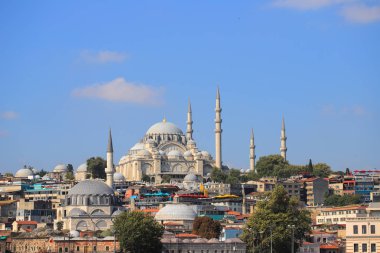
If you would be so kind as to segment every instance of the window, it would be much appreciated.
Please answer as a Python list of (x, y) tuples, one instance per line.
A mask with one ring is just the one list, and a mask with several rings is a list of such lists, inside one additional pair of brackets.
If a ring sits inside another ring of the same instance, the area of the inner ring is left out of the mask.
[(65, 248), (65, 252), (68, 252), (68, 248), (66, 246)]
[(362, 252), (367, 252), (367, 244), (362, 244)]
[(375, 234), (376, 232), (376, 226), (375, 225), (371, 225), (370, 230), (371, 228), (371, 234)]
[(80, 246), (77, 246), (76, 249), (78, 251), (80, 251)]
[(95, 246), (93, 246), (93, 251), (95, 251), (96, 253), (97, 247)]
[(106, 246), (106, 251), (109, 251), (109, 246)]
[(354, 252), (358, 252), (359, 251), (359, 247), (358, 244), (354, 244)]
[(353, 227), (353, 232), (354, 234), (358, 234), (358, 227), (359, 226), (355, 225)]
[(366, 234), (367, 232), (367, 226), (366, 225), (362, 225), (362, 234)]
[(377, 244), (373, 243), (371, 245), (371, 252), (376, 252), (376, 245)]

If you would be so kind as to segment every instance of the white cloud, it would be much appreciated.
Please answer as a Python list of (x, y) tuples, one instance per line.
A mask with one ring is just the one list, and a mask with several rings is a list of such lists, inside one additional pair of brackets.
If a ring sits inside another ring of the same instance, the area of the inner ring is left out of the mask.
[(380, 21), (380, 6), (375, 6), (357, 5), (353, 5), (351, 6), (347, 6), (343, 8), (341, 13), (345, 19), (351, 22), (365, 24)]
[(120, 63), (124, 61), (127, 57), (125, 53), (112, 51), (106, 51), (108, 50), (96, 52), (92, 52), (88, 50), (83, 50), (80, 55), (80, 59), (88, 63), (94, 63), (101, 64), (114, 62), (115, 63)]
[(289, 8), (301, 10), (314, 10), (333, 5), (345, 3), (355, 1), (353, 0), (275, 0), (273, 3), (274, 7)]
[(18, 116), (18, 115), (16, 112), (12, 111), (5, 111), (6, 112), (2, 112), (0, 115), (1, 118), (7, 120), (12, 120), (17, 118)]
[(72, 93), (73, 96), (78, 97), (82, 97), (93, 98), (116, 102), (124, 102), (137, 104), (150, 105), (161, 105), (163, 102), (163, 88), (157, 88), (142, 84), (136, 84), (128, 82), (123, 78), (118, 78), (107, 83), (97, 84), (81, 88), (75, 89)]

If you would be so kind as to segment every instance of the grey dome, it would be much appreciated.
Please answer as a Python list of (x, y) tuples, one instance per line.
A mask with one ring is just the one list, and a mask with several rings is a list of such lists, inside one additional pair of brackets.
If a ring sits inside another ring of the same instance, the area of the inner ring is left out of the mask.
[(53, 172), (61, 173), (63, 172), (67, 172), (67, 166), (64, 164), (58, 164), (58, 166), (57, 164), (53, 170)]
[(183, 157), (182, 153), (180, 151), (176, 150), (173, 150), (171, 151), (167, 154), (169, 158), (178, 158)]
[(178, 134), (182, 135), (183, 133), (181, 129), (179, 128), (174, 124), (170, 122), (166, 122), (166, 120), (163, 121), (158, 123), (157, 123), (150, 127), (146, 133), (147, 135), (152, 134)]
[(69, 214), (70, 216), (74, 216), (87, 215), (87, 213), (83, 210), (79, 208), (75, 208), (71, 210)]
[(75, 238), (79, 237), (80, 235), (80, 233), (78, 231), (74, 230), (73, 230), (69, 232), (70, 236), (70, 237)]
[(151, 156), (151, 154), (148, 150), (144, 149), (141, 150), (137, 152), (139, 153), (136, 153), (140, 156)]
[(201, 152), (202, 156), (207, 157), (211, 156), (210, 155), (207, 151), (203, 151)]
[(193, 221), (197, 216), (196, 212), (190, 207), (188, 205), (182, 204), (167, 204), (166, 206), (159, 210), (155, 216), (155, 219), (159, 221), (176, 220), (184, 220)]
[(218, 239), (214, 238), (210, 238), (212, 239), (208, 240), (208, 243), (220, 243)]
[(185, 176), (183, 181), (191, 182), (195, 182), (199, 180), (197, 178), (194, 174), (190, 173)]
[(29, 176), (33, 176), (33, 171), (27, 168), (23, 168), (19, 170), (18, 170), (15, 175), (15, 177), (20, 178), (27, 178)]
[(85, 163), (81, 164), (79, 167), (78, 165), (77, 172), (87, 172), (87, 163)]
[(145, 148), (143, 143), (137, 143), (129, 150), (140, 150)]
[(74, 187), (69, 190), (68, 195), (114, 195), (113, 189), (111, 188), (106, 184), (102, 181), (98, 180), (84, 180), (75, 185)]
[(114, 217), (115, 217), (123, 213), (124, 213), (124, 211), (119, 209), (115, 211), (112, 213), (113, 218)]
[(125, 177), (120, 173), (116, 172), (117, 173), (114, 173), (113, 177), (114, 181), (120, 181), (118, 182), (122, 181), (125, 181)]

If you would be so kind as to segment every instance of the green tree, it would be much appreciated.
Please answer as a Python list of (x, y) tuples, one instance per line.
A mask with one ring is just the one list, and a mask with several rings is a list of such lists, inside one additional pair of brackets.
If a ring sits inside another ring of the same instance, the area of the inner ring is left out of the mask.
[[(291, 251), (292, 228), (289, 226), (294, 226), (294, 237), (295, 241), (305, 239), (305, 233), (310, 231), (311, 218), (310, 213), (306, 210), (302, 210), (298, 209), (298, 200), (295, 198), (290, 198), (282, 186), (277, 186), (272, 192), (268, 193), (266, 198), (258, 202), (254, 211), (244, 229), (242, 238), (247, 244), (252, 253), (254, 244), (254, 252), (266, 252), (270, 249), (271, 239), (272, 237), (273, 245), (273, 253), (286, 253)], [(294, 248), (297, 249), (297, 243)]]
[(119, 215), (115, 218), (114, 225), (117, 237), (120, 243), (121, 248), (126, 252), (135, 253), (143, 253), (147, 252), (156, 253), (160, 253), (162, 249), (162, 245), (160, 239), (163, 234), (164, 229), (159, 223), (155, 221), (153, 217), (147, 215), (141, 212), (131, 211), (133, 212), (126, 212)]
[(72, 164), (68, 164), (66, 167), (68, 172), (74, 173), (74, 169)]
[(306, 171), (310, 173), (313, 173), (314, 168), (313, 167), (312, 161), (313, 160), (309, 159), (309, 163), (306, 167)]
[(43, 169), (42, 169), (36, 174), (39, 175), (42, 179), (43, 175), (44, 177), (48, 172)]
[(264, 156), (260, 157), (256, 164), (256, 170), (260, 177), (267, 176), (276, 176), (279, 174), (285, 174), (284, 171), (288, 162), (284, 160), (282, 156), (278, 155), (267, 155), (269, 156)]
[(235, 184), (239, 184), (240, 182), (241, 173), (240, 170), (236, 169), (230, 169), (228, 172), (227, 177), (226, 175), (225, 183), (233, 185)]
[(3, 175), (6, 177), (13, 177), (13, 174), (9, 172), (7, 172)]
[(87, 160), (87, 168), (88, 172), (91, 176), (91, 177), (95, 179), (96, 178), (105, 179), (106, 177), (105, 169), (106, 167), (106, 162), (103, 158), (99, 157), (92, 157)]
[(142, 181), (146, 182), (150, 182), (150, 177), (148, 175), (144, 174), (142, 177)]
[(361, 199), (360, 195), (344, 195), (342, 196), (333, 194), (333, 195), (328, 196), (325, 200), (324, 203), (325, 206), (343, 206), (355, 204), (359, 204), (361, 203)]
[(193, 225), (193, 229), (192, 233), (196, 234), (204, 238), (210, 239), (213, 238), (219, 238), (220, 234), (222, 230), (222, 227), (219, 221), (215, 221), (211, 218), (207, 216), (203, 216), (205, 217), (199, 217), (195, 218)]
[(69, 172), (71, 171), (67, 172), (66, 172), (65, 176), (65, 180), (67, 181), (71, 181), (75, 179), (73, 172)]
[(211, 177), (212, 181), (221, 183), (225, 183), (225, 182), (227, 178), (227, 174), (223, 172), (224, 171), (218, 168), (214, 167), (211, 173)]
[(329, 176), (332, 172), (330, 166), (325, 163), (318, 163), (314, 165), (313, 171), (313, 175), (317, 177), (321, 177), (324, 178)]

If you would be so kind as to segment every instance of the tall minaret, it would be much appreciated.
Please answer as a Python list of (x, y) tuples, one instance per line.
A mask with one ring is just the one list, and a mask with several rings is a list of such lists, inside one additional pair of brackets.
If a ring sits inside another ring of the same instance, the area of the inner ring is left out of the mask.
[(192, 111), (191, 107), (190, 98), (188, 104), (187, 121), (187, 128), (186, 135), (187, 141), (192, 140), (193, 129), (192, 128), (193, 121), (192, 120)]
[(254, 172), (255, 173), (256, 173), (255, 168), (255, 159), (256, 157), (255, 152), (254, 135), (253, 129), (251, 129), (250, 146), (250, 170)]
[(109, 136), (107, 150), (107, 168), (105, 169), (106, 175), (106, 183), (109, 187), (113, 188), (113, 176), (114, 172), (113, 161), (113, 148), (112, 139), (111, 128), (109, 131)]
[(287, 139), (285, 131), (285, 121), (283, 116), (282, 122), (281, 137), (281, 145), (280, 149), (281, 155), (284, 159), (286, 162), (286, 151), (287, 153), (286, 141)]
[(221, 138), (222, 130), (221, 125), (222, 121), (221, 116), (221, 112), (222, 110), (220, 104), (220, 97), (219, 86), (217, 89), (216, 102), (216, 106), (215, 110), (216, 114), (215, 119), (215, 146), (216, 150), (215, 155), (215, 165), (216, 167), (221, 169), (222, 167), (222, 150), (221, 152), (222, 147)]

